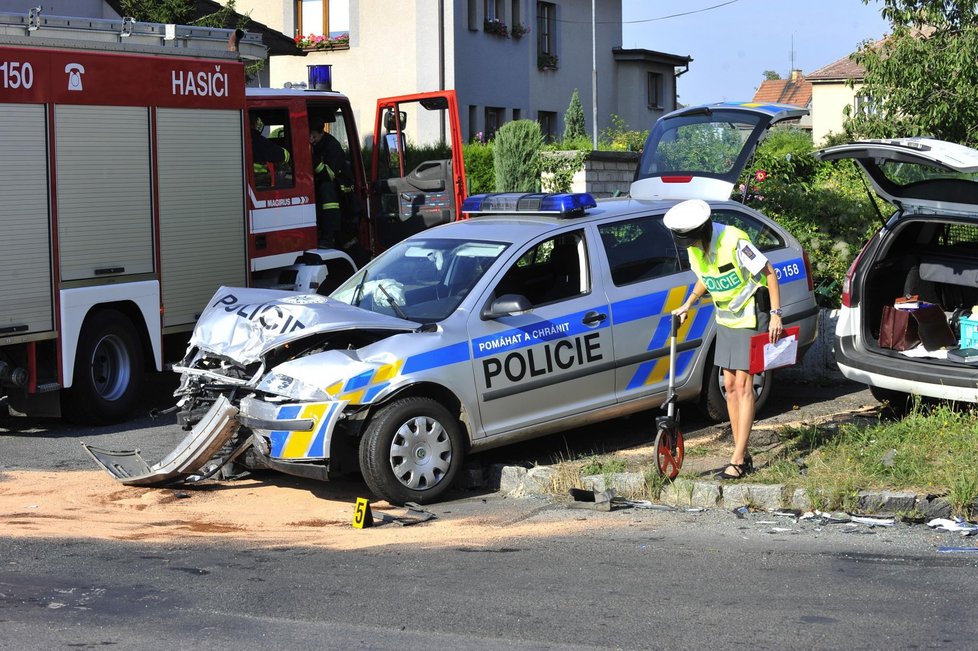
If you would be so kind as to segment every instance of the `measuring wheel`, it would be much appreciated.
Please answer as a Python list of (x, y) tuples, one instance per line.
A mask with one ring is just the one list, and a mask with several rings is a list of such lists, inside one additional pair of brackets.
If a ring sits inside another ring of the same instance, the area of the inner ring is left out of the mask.
[(683, 436), (676, 425), (671, 426), (663, 423), (658, 426), (654, 442), (655, 458), (656, 467), (659, 473), (671, 480), (675, 479), (679, 473), (684, 459), (684, 441)]

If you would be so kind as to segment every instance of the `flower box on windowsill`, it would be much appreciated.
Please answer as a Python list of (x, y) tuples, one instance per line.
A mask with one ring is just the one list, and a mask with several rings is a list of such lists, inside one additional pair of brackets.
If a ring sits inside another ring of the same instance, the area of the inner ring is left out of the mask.
[(539, 71), (550, 71), (557, 70), (558, 66), (558, 60), (557, 56), (550, 54), (539, 54), (537, 62)]
[(348, 50), (350, 49), (348, 41), (347, 43), (335, 44), (328, 46), (323, 46), (303, 47), (302, 50), (309, 53)]
[(331, 38), (319, 35), (298, 36), (294, 38), (297, 47), (307, 52), (311, 52), (341, 50), (349, 50), (349, 34), (343, 34), (339, 36)]
[(506, 24), (499, 20), (489, 20), (484, 20), (483, 29), (484, 32), (501, 38), (509, 38), (510, 36), (509, 30)]

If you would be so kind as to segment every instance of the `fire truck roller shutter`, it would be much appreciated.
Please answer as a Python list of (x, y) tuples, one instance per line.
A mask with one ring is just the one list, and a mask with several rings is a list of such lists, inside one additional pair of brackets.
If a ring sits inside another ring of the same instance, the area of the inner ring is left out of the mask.
[(50, 235), (48, 213), (48, 184), (45, 106), (30, 104), (0, 104), (0, 138), (3, 154), (0, 158), (0, 239), (0, 295), (3, 299), (3, 307), (0, 311), (0, 334), (23, 332), (30, 334), (49, 331), (53, 328), (53, 312), (50, 255)]
[(150, 273), (154, 272), (149, 122), (149, 110), (143, 107), (57, 105), (55, 109), (57, 192), (61, 279), (65, 281), (99, 279)]
[(219, 286), (242, 286), (247, 284), (244, 177), (241, 111), (230, 110), (179, 109), (158, 109), (157, 124), (162, 282), (165, 328), (192, 324)]

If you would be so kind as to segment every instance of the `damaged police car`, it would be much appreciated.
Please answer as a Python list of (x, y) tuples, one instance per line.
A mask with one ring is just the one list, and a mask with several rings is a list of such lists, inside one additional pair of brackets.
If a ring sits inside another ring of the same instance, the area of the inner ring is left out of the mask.
[[(221, 288), (202, 313), (179, 371), (180, 419), (192, 431), (178, 448), (159, 463), (149, 466), (135, 454), (87, 448), (100, 464), (124, 483), (147, 485), (199, 480), (229, 463), (323, 479), (340, 472), (359, 471), (376, 496), (395, 503), (434, 501), (451, 485), (469, 453), (660, 406), (668, 392), (670, 311), (683, 303), (697, 280), (662, 222), (665, 211), (679, 200), (698, 196), (711, 202), (714, 219), (746, 231), (779, 272), (784, 325), (800, 325), (803, 348), (815, 340), (817, 312), (807, 260), (797, 240), (762, 214), (729, 199), (734, 184), (764, 130), (777, 120), (799, 116), (798, 108), (778, 105), (721, 104), (678, 111), (656, 123), (628, 197), (597, 202), (586, 194), (476, 195), (464, 203), (470, 219), (434, 228), (408, 238), (376, 258), (328, 296), (243, 288)], [(681, 400), (700, 400), (714, 418), (725, 419), (722, 384), (713, 363), (714, 309), (708, 296), (698, 302), (677, 334), (676, 391)], [(716, 154), (705, 169), (692, 169), (678, 144), (694, 137), (716, 140)], [(766, 400), (772, 382), (757, 375), (760, 407)]]

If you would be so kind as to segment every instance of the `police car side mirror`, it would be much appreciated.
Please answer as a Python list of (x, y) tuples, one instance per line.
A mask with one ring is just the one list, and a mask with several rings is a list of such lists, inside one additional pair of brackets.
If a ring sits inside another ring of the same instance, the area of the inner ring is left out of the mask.
[(481, 315), (483, 320), (489, 320), (505, 316), (515, 315), (529, 311), (532, 307), (530, 301), (524, 296), (516, 294), (505, 294), (492, 301), (492, 303), (484, 309)]

